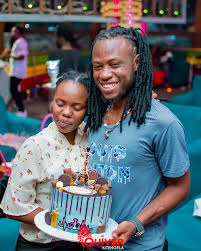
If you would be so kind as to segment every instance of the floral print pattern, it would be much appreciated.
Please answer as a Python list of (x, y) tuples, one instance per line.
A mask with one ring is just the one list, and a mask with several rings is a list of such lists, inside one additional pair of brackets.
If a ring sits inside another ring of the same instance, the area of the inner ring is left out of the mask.
[[(84, 164), (84, 148), (86, 148), (88, 135), (84, 133), (84, 123), (80, 125), (75, 138), (75, 144), (71, 145), (67, 140), (65, 136), (59, 132), (56, 125), (53, 121), (48, 127), (39, 133), (27, 139), (21, 147), (18, 152), (15, 159), (13, 160), (12, 171), (4, 197), (0, 206), (6, 214), (17, 216), (25, 215), (30, 213), (39, 207), (47, 210), (49, 207), (51, 181), (55, 180), (63, 173), (64, 169), (69, 168), (76, 172), (81, 171)], [(35, 227), (37, 226), (28, 224), (22, 223), (20, 230), (21, 235), (28, 241), (42, 243), (48, 243), (56, 240)]]

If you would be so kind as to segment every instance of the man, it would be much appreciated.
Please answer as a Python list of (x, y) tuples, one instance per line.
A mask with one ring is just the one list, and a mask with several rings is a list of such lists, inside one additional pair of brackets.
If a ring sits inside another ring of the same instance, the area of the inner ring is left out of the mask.
[(113, 238), (123, 238), (125, 250), (139, 251), (152, 250), (158, 251), (167, 250), (167, 244), (165, 240), (165, 228), (167, 224), (167, 214), (181, 202), (185, 199), (189, 191), (190, 183), (189, 162), (182, 125), (172, 113), (158, 101), (152, 99), (152, 66), (149, 48), (145, 39), (137, 29), (117, 26), (105, 31), (101, 31), (92, 45), (90, 75), (91, 80), (89, 97), (87, 126), (91, 131), (89, 139), (91, 158), (91, 167), (97, 169), (101, 175), (106, 177), (113, 187), (113, 199), (110, 217), (117, 221), (119, 225), (113, 233)]
[(26, 76), (27, 66), (28, 46), (27, 41), (23, 38), (24, 30), (22, 27), (18, 26), (14, 26), (11, 30), (10, 37), (11, 35), (11, 41), (14, 41), (10, 52), (9, 51), (5, 51), (2, 56), (2, 58), (9, 57), (10, 57), (10, 75), (11, 73), (10, 82), (10, 91), (12, 96), (16, 103), (18, 110), (17, 114), (21, 116), (25, 116), (28, 114), (27, 113), (24, 109), (24, 108), (21, 96), (18, 90), (18, 87), (22, 79)]
[(56, 42), (58, 49), (49, 56), (48, 60), (60, 60), (59, 71), (59, 75), (60, 75), (70, 69), (77, 70), (75, 71), (81, 72), (85, 72), (86, 70), (85, 61), (84, 63), (84, 58), (78, 50), (72, 48), (72, 45), (74, 41), (73, 35), (71, 29), (66, 25), (59, 25), (57, 26), (56, 35)]

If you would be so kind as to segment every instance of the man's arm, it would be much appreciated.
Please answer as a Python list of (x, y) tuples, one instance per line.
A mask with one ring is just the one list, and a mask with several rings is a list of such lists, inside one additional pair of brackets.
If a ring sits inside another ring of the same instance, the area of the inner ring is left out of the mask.
[(11, 55), (9, 56), (16, 60), (20, 60), (24, 59), (24, 55), (17, 56)]
[[(165, 215), (171, 211), (173, 209), (181, 202), (186, 198), (189, 192), (190, 188), (190, 173), (189, 168), (188, 170), (183, 176), (176, 178), (170, 178), (166, 177), (167, 185), (167, 187), (152, 201), (136, 216), (141, 222), (144, 226), (145, 226)], [(113, 237), (116, 238), (122, 238), (124, 243), (126, 242), (137, 232), (136, 227), (133, 223), (128, 221), (123, 221), (125, 222), (120, 223), (118, 227), (113, 233)]]

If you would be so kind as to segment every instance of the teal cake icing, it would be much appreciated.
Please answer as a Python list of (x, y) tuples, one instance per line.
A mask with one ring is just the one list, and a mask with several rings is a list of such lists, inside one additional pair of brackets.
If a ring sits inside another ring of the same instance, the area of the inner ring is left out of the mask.
[(52, 216), (52, 212), (56, 212), (57, 218), (56, 228), (60, 230), (77, 234), (79, 230), (82, 225), (86, 226), (91, 232), (93, 234), (105, 232), (109, 220), (112, 201), (112, 189), (107, 190), (104, 195), (97, 190), (88, 187), (70, 186), (62, 187), (62, 189), (57, 187), (56, 185), (51, 185), (50, 202), (50, 206), (49, 211)]

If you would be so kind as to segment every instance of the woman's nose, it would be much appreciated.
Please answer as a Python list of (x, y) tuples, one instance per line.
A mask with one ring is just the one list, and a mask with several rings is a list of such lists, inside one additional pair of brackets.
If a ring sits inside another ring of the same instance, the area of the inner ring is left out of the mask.
[(72, 116), (72, 108), (68, 106), (66, 106), (65, 108), (64, 106), (63, 112), (63, 116), (68, 116), (68, 117)]

